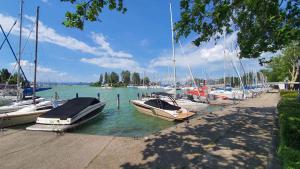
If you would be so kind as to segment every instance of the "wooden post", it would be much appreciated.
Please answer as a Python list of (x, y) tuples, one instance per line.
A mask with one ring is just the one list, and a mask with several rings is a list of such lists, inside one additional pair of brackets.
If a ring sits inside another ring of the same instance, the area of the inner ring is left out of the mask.
[(98, 93), (97, 95), (98, 97), (99, 102), (100, 100), (100, 93)]
[(140, 93), (137, 94), (137, 98), (139, 101), (140, 97)]
[(76, 98), (78, 98), (78, 93), (76, 93)]
[(117, 94), (117, 103), (118, 111), (120, 108), (120, 96), (121, 95)]

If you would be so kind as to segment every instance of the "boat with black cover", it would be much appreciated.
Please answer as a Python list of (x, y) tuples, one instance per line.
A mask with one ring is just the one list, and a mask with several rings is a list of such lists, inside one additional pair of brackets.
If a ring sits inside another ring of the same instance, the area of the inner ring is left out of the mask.
[(69, 100), (64, 104), (60, 106), (49, 111), (37, 118), (36, 123), (35, 125), (25, 128), (28, 130), (52, 131), (64, 131), (78, 126), (98, 116), (101, 112), (105, 106), (105, 103), (98, 100), (99, 99), (88, 97), (78, 97), (80, 98), (76, 98)]
[(187, 111), (186, 109), (182, 108), (177, 105), (173, 105), (165, 101), (158, 98), (153, 99), (152, 97), (152, 99), (144, 100), (131, 100), (131, 102), (138, 111), (149, 115), (158, 117), (163, 119), (172, 121), (177, 120), (181, 121), (186, 119), (194, 115), (195, 113)]

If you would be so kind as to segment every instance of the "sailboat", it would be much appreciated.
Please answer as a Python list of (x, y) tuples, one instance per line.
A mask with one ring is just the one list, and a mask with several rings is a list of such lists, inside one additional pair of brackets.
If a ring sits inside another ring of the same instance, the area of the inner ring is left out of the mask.
[[(175, 55), (174, 38), (173, 20), (172, 11), (172, 5), (170, 1), (170, 13), (171, 29), (172, 47), (173, 65), (173, 83), (174, 87), (172, 91), (176, 102), (178, 105), (179, 106), (184, 108), (188, 110), (189, 111), (197, 112), (202, 110), (206, 108), (209, 105), (204, 103), (194, 101), (194, 100), (189, 99), (185, 98), (176, 98), (177, 96), (176, 92), (177, 88), (176, 79), (176, 60)], [(191, 70), (190, 68), (188, 64), (188, 66), (191, 74)], [(182, 51), (183, 51), (182, 47), (181, 47)], [(180, 47), (181, 45), (181, 43), (180, 42)], [(171, 103), (170, 100), (169, 103)]]
[[(18, 108), (18, 110), (9, 112), (5, 112), (0, 114), (0, 127), (5, 127), (28, 123), (33, 122), (35, 121), (37, 117), (55, 107), (53, 103), (50, 101), (36, 99), (36, 81), (37, 63), (37, 59), (38, 39), (38, 32), (39, 12), (39, 7), (37, 7), (36, 28), (36, 34), (35, 55), (35, 59), (34, 78), (32, 104), (29, 104), (25, 106), (23, 105), (15, 105), (15, 108)], [(24, 0), (21, 0), (21, 10), (22, 12), (23, 1)]]

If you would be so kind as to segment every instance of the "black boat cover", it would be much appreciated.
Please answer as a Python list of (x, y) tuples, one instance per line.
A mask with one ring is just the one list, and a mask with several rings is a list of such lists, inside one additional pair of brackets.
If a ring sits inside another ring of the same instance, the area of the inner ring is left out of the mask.
[(71, 118), (73, 117), (84, 109), (92, 105), (99, 103), (100, 101), (97, 99), (89, 97), (78, 97), (80, 98), (76, 98), (69, 100), (64, 104), (51, 110), (40, 116), (40, 117), (45, 118), (59, 118), (62, 120), (66, 120), (67, 118)]
[(150, 99), (152, 100), (145, 101), (145, 104), (158, 108), (166, 110), (179, 110), (180, 108), (180, 107), (172, 105), (167, 102), (160, 99)]

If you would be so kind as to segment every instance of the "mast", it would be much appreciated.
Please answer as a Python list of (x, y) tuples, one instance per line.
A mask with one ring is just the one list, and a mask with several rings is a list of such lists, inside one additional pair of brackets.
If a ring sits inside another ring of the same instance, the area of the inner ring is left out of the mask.
[(170, 14), (171, 28), (172, 44), (172, 48), (173, 64), (173, 73), (174, 89), (175, 89), (174, 96), (176, 96), (176, 66), (175, 55), (174, 40), (174, 34), (173, 30), (174, 32), (173, 25), (172, 11), (172, 7), (171, 2), (170, 0)]
[(20, 22), (19, 37), (19, 54), (17, 62), (18, 62), (18, 67), (17, 82), (17, 100), (20, 100), (21, 95), (20, 92), (20, 73), (21, 65), (20, 67), (21, 58), (22, 38), (22, 26), (23, 10), (23, 2), (24, 4), (23, 0), (20, 0)]
[(33, 92), (33, 102), (35, 105), (36, 89), (36, 82), (37, 66), (38, 48), (38, 31), (39, 15), (39, 7), (38, 5), (36, 12), (36, 36), (35, 49), (35, 53), (34, 68), (34, 77)]
[(226, 31), (224, 27), (223, 31), (224, 29), (223, 33), (224, 31), (224, 66), (223, 64), (224, 68), (224, 75), (223, 79), (224, 83), (224, 92), (226, 88), (226, 76), (225, 71), (226, 67), (225, 63), (226, 65)]

